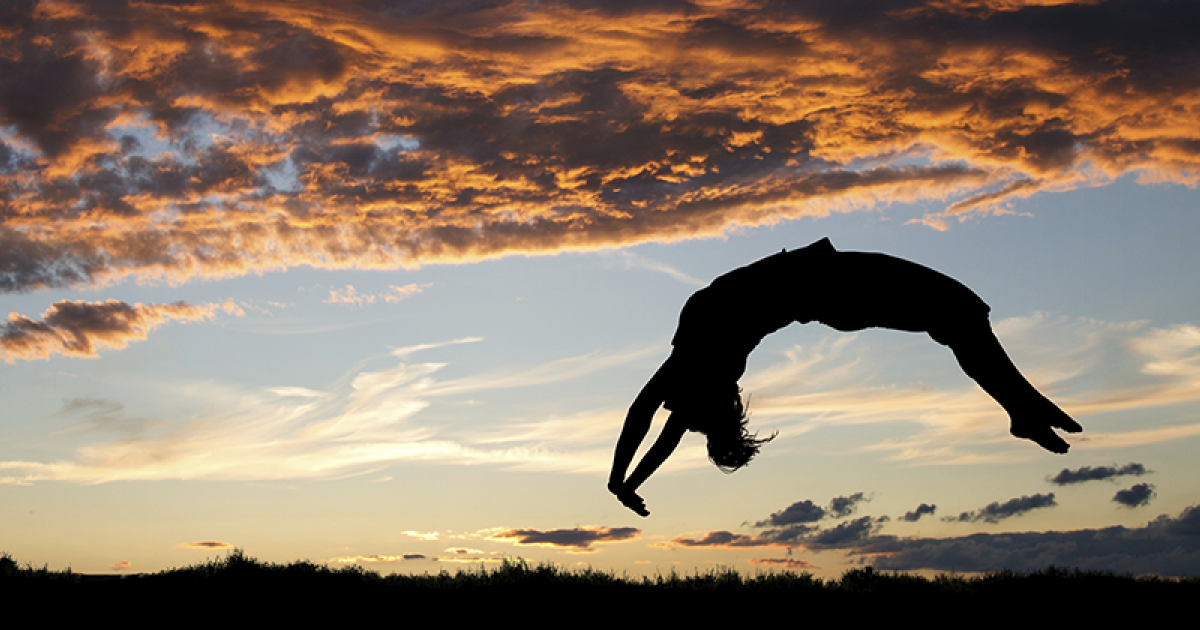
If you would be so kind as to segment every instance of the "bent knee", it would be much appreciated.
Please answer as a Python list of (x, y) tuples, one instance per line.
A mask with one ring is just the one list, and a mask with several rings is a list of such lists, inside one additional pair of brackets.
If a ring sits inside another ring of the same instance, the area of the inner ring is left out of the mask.
[(938, 343), (952, 349), (958, 346), (971, 345), (994, 336), (991, 329), (990, 322), (985, 318), (973, 319), (969, 321), (948, 323), (930, 327), (927, 332), (932, 339)]

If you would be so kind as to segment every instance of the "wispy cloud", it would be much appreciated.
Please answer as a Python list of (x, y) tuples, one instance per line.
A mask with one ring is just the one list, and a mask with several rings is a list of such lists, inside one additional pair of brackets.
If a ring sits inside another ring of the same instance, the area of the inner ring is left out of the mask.
[(425, 554), (409, 553), (408, 554), (390, 555), (364, 555), (337, 557), (326, 560), (325, 562), (341, 564), (362, 564), (395, 563), (429, 560)]
[[(895, 349), (875, 343), (868, 345), (857, 335), (830, 335), (812, 346), (796, 347), (783, 352), (779, 363), (747, 375), (742, 385), (751, 396), (752, 426), (780, 430), (781, 437), (798, 436), (822, 427), (875, 423), (903, 423), (914, 427), (910, 434), (863, 445), (861, 449), (882, 453), (887, 460), (920, 464), (957, 464), (1020, 460), (1037, 448), (1008, 435), (1008, 419), (1003, 410), (965, 375), (955, 372), (950, 379), (934, 383), (915, 371), (921, 367), (908, 363), (905, 372), (918, 375), (919, 383), (910, 385), (879, 380), (887, 371), (875, 367), (895, 359)], [(1153, 329), (1140, 322), (1109, 323), (1090, 320), (1071, 320), (1038, 314), (999, 321), (993, 327), (1029, 380), (1085, 425), (1084, 434), (1065, 436), (1076, 451), (1103, 450), (1148, 444), (1200, 435), (1200, 424), (1183, 422), (1103, 432), (1088, 428), (1088, 415), (1200, 402), (1200, 331), (1190, 324)], [(920, 342), (938, 348), (932, 341), (922, 337)]]
[[(219, 410), (183, 421), (125, 423), (116, 439), (103, 442), (105, 430), (92, 433), (102, 439), (77, 450), (74, 458), (52, 462), (0, 462), (0, 470), (10, 472), (0, 483), (31, 483), (42, 479), (91, 483), (137, 479), (256, 479), (321, 478), (367, 473), (399, 461), (423, 461), (473, 465), (484, 464), (516, 469), (591, 472), (606, 470), (611, 453), (610, 434), (589, 443), (562, 445), (530, 435), (524, 440), (492, 440), (473, 446), (473, 436), (450, 433), (419, 423), (418, 414), (439, 401), (484, 390), (537, 386), (582, 377), (642, 357), (644, 352), (594, 353), (500, 374), (483, 374), (439, 382), (437, 374), (445, 364), (402, 361), (421, 348), (434, 348), (443, 343), (396, 349), (392, 368), (356, 373), (344, 387), (327, 392), (289, 386), (255, 390), (209, 382), (176, 386), (171, 392), (178, 401), (201, 400)], [(105, 401), (75, 401), (72, 408), (97, 409), (110, 416), (122, 410)], [(611, 430), (618, 430), (619, 418), (614, 415)]]
[(611, 255), (628, 269), (643, 269), (662, 273), (685, 284), (696, 287), (706, 286), (708, 282), (689, 275), (678, 269), (658, 260), (639, 255), (629, 251), (618, 251)]
[(377, 302), (396, 303), (415, 294), (419, 293), (432, 286), (432, 283), (418, 284), (413, 283), (401, 286), (392, 285), (385, 291), (375, 294), (366, 294), (358, 292), (353, 285), (347, 285), (342, 289), (331, 289), (328, 298), (322, 301), (329, 304), (341, 304), (356, 307), (361, 307), (367, 304), (373, 304)]
[(793, 558), (753, 558), (748, 561), (750, 564), (795, 570), (819, 570), (821, 567), (806, 561)]
[[(183, 421), (160, 418), (125, 422), (119, 409), (91, 407), (83, 411), (97, 440), (114, 428), (121, 435), (80, 448), (73, 457), (51, 462), (0, 462), (5, 484), (55, 479), (90, 483), (126, 479), (205, 478), (234, 479), (312, 478), (369, 472), (402, 460), (494, 465), (512, 469), (596, 473), (606, 471), (627, 401), (577, 415), (519, 419), (484, 432), (456, 433), (420, 423), (420, 414), (433, 405), (448, 404), (484, 391), (552, 385), (643, 359), (662, 350), (651, 348), (585, 354), (518, 369), (439, 379), (444, 364), (413, 361), (414, 353), (431, 350), (444, 344), (422, 344), (393, 350), (392, 366), (358, 373), (330, 392), (284, 386), (252, 391), (232, 384), (178, 385), (172, 393), (178, 401), (201, 400), (220, 409)], [(1003, 411), (964, 375), (956, 373), (952, 384), (940, 387), (874, 383), (875, 373), (862, 367), (886, 359), (853, 335), (832, 335), (814, 347), (785, 351), (782, 362), (747, 376), (754, 428), (778, 428), (784, 440), (822, 427), (866, 423), (900, 423), (913, 427), (910, 435), (862, 445), (860, 449), (882, 453), (886, 459), (917, 464), (955, 464), (1019, 460), (1036, 454), (1035, 447), (1009, 437)], [(1088, 414), (1200, 401), (1200, 345), (1189, 348), (1162, 342), (1162, 338), (1189, 337), (1190, 325), (1151, 330), (1140, 324), (1110, 324), (1036, 317), (998, 322), (997, 330), (1036, 384), (1084, 422), (1086, 439), (1071, 438), (1077, 450), (1104, 450), (1200, 435), (1200, 424), (1169, 424), (1119, 432), (1086, 431)], [(708, 466), (702, 446), (685, 443), (663, 470), (667, 472)], [(477, 338), (463, 338), (448, 343), (477, 343)], [(1117, 390), (1112, 382), (1137, 383)]]
[(944, 203), (923, 221), (942, 229), (967, 215), (1000, 211), (1015, 197), (1105, 183), (1123, 173), (1139, 172), (1146, 181), (1196, 184), (1200, 160), (1192, 111), (1200, 86), (1195, 66), (1197, 7), (1189, 2), (909, 2), (899, 9), (887, 3), (661, 3), (527, 2), (374, 4), (309, 1), (218, 5), (31, 3), (10, 6), (0, 40), (0, 291), (105, 283), (124, 277), (221, 277), (302, 265), (331, 268), (388, 268), (499, 256), (601, 248), (720, 234), (731, 228), (920, 199)]
[(196, 542), (183, 543), (178, 546), (183, 548), (194, 549), (230, 549), (234, 546), (226, 542), (216, 541), (200, 541)]

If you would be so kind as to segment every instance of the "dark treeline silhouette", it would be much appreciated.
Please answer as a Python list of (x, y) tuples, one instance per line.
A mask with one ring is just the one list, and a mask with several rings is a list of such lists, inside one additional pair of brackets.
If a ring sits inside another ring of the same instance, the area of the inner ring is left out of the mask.
[(933, 611), (946, 620), (976, 620), (982, 611), (1000, 612), (1019, 602), (1019, 613), (1035, 615), (1039, 621), (1106, 622), (1128, 615), (1169, 619), (1190, 609), (1200, 592), (1200, 579), (1176, 580), (1054, 568), (1028, 573), (1000, 571), (973, 576), (941, 574), (931, 578), (864, 567), (852, 569), (833, 580), (790, 571), (744, 574), (728, 568), (634, 579), (592, 569), (567, 570), (550, 564), (532, 565), (518, 559), (495, 567), (416, 575), (383, 575), (354, 566), (336, 569), (305, 561), (283, 564), (261, 562), (237, 550), (227, 556), (193, 566), (121, 578), (21, 567), (8, 554), (0, 555), (0, 594), (16, 627), (51, 622), (56, 625), (150, 619), (172, 622), (187, 616), (199, 627), (239, 627), (257, 623), (317, 625), (412, 620), (478, 624), (503, 619), (521, 618), (521, 627), (548, 627), (582, 615), (588, 625), (600, 623), (693, 622), (707, 627), (748, 622), (747, 614), (785, 614), (794, 619), (827, 618), (895, 623), (898, 618), (928, 618)]
[[(988, 305), (967, 287), (945, 275), (909, 261), (879, 253), (839, 252), (826, 237), (804, 248), (778, 253), (723, 275), (690, 297), (681, 313), (670, 356), (638, 394), (629, 411), (616, 448), (608, 486), (623, 504), (644, 517), (649, 514), (637, 490), (670, 455), (688, 430), (706, 435), (709, 458), (722, 470), (733, 471), (747, 464), (765, 441), (750, 432), (738, 382), (745, 370), (748, 356), (765, 336), (794, 323), (820, 322), (844, 333), (874, 327), (924, 333), (951, 350), (962, 369), (1004, 408), (1010, 419), (1010, 432), (1055, 453), (1066, 453), (1070, 446), (1054, 431), (1080, 432), (1082, 427), (1032, 386), (1011, 361), (990, 328)], [(661, 405), (672, 412), (659, 436), (633, 472), (626, 476), (637, 450), (648, 433), (653, 415)]]

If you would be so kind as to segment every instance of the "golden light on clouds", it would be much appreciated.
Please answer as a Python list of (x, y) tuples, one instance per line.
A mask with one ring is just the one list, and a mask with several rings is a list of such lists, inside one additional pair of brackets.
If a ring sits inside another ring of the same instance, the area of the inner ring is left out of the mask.
[[(391, 268), (504, 255), (606, 247), (717, 234), (728, 228), (922, 198), (946, 203), (919, 220), (941, 229), (968, 214), (1003, 210), (1007, 199), (1101, 183), (1134, 170), (1148, 180), (1195, 184), (1200, 163), (1200, 85), (1192, 3), (978, 1), (963, 4), (929, 0), (898, 9), (854, 3), (524, 2), (401, 4), (362, 2), (227, 3), (195, 6), (55, 2), (11, 6), (0, 22), (0, 291), (112, 282), (129, 276), (179, 281), (309, 265), (328, 268)], [(1134, 17), (1149, 28), (1126, 28)]]
[(54, 355), (94, 358), (100, 348), (119, 349), (134, 341), (145, 340), (149, 331), (171, 320), (187, 322), (212, 319), (220, 312), (237, 316), (245, 314), (240, 306), (230, 301), (195, 305), (180, 301), (172, 304), (129, 304), (114, 300), (93, 303), (69, 300), (56, 303), (43, 313), (41, 320), (32, 320), (16, 313), (10, 313), (7, 320), (0, 323), (0, 358), (11, 364), (16, 359), (47, 359)]

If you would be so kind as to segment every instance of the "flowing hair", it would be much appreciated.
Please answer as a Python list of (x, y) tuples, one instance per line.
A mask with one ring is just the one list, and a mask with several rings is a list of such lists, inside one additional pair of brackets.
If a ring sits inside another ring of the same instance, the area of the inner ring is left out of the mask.
[(747, 407), (743, 405), (741, 398), (741, 389), (738, 388), (734, 398), (734, 403), (730, 412), (719, 418), (714, 418), (705, 431), (707, 438), (707, 447), (709, 458), (722, 472), (729, 474), (747, 465), (754, 456), (759, 452), (761, 445), (774, 439), (778, 432), (761, 439), (757, 438), (757, 432), (752, 434), (748, 428), (749, 413)]

